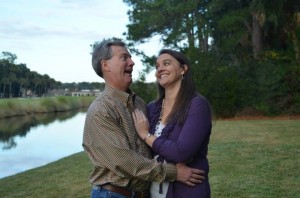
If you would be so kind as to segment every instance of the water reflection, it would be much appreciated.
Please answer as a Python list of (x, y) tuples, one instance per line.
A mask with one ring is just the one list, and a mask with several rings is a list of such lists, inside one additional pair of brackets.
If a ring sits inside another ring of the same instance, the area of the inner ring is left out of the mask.
[[(70, 111), (68, 112), (51, 113), (43, 114), (37, 114), (26, 116), (13, 117), (13, 118), (0, 119), (0, 142), (2, 145), (2, 149), (5, 150), (14, 148), (18, 145), (15, 141), (15, 136), (25, 137), (28, 132), (33, 128), (38, 126), (41, 125), (47, 126), (48, 124), (53, 122), (57, 120), (59, 121), (63, 121), (71, 118), (75, 116), (78, 112), (79, 111)], [(84, 111), (83, 109), (82, 112)]]
[(35, 116), (31, 116), (6, 119), (0, 119), (0, 149), (0, 174), (0, 178), (8, 176), (41, 166), (78, 152), (83, 151), (82, 145), (82, 136), (85, 117), (86, 114), (84, 110), (82, 111), (70, 112), (51, 114), (42, 114)]

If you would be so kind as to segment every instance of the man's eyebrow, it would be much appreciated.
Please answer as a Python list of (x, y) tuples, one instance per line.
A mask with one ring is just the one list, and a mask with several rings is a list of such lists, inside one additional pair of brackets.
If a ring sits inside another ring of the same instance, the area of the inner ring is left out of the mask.
[(131, 58), (132, 57), (130, 53), (121, 53), (121, 56), (126, 56)]

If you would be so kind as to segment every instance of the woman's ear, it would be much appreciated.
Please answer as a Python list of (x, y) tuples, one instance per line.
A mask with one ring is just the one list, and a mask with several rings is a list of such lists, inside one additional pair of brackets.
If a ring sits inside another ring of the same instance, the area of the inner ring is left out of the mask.
[(182, 67), (182, 70), (181, 75), (184, 75), (188, 69), (188, 67), (185, 63)]

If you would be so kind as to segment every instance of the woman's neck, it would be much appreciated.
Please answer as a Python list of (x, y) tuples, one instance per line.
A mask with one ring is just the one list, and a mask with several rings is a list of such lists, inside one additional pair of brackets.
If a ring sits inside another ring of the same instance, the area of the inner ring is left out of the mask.
[(167, 105), (171, 108), (172, 108), (176, 100), (176, 97), (179, 90), (169, 89), (165, 89), (165, 105)]

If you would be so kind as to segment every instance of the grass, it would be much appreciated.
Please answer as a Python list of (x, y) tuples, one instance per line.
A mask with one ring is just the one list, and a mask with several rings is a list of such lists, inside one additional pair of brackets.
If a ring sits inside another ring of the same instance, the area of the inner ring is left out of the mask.
[[(299, 197), (300, 193), (300, 135), (300, 120), (253, 120), (223, 121), (219, 120), (214, 123), (209, 149), (210, 172), (209, 176), (213, 198), (229, 198), (233, 197), (246, 198), (267, 198), (280, 197), (284, 198), (291, 197)], [(0, 180), (0, 193), (1, 197), (43, 197), (47, 198), (60, 197), (90, 197), (90, 186), (88, 179), (92, 167), (85, 153), (81, 152), (39, 168), (34, 169), (12, 176), (4, 178)]]
[(2, 198), (22, 197), (39, 198), (47, 198), (45, 197), (53, 198), (82, 197), (89, 197), (90, 190), (90, 186), (87, 179), (92, 169), (90, 162), (84, 152), (82, 152), (75, 154), (57, 161), (38, 168), (34, 169), (9, 177), (4, 178), (0, 180), (0, 194)]
[(86, 107), (96, 98), (92, 96), (80, 97), (62, 96), (57, 97), (34, 98), (16, 98), (4, 99), (0, 99), (0, 118), (4, 118), (8, 117), (19, 116), (27, 115), (35, 113), (39, 113), (60, 112), (67, 111), (81, 108), (82, 107)]
[(215, 125), (209, 148), (209, 158), (211, 170), (210, 181), (212, 188), (212, 197), (255, 197), (259, 198), (276, 197), (297, 197), (300, 193), (300, 138), (300, 120), (245, 120), (243, 121), (218, 121)]

